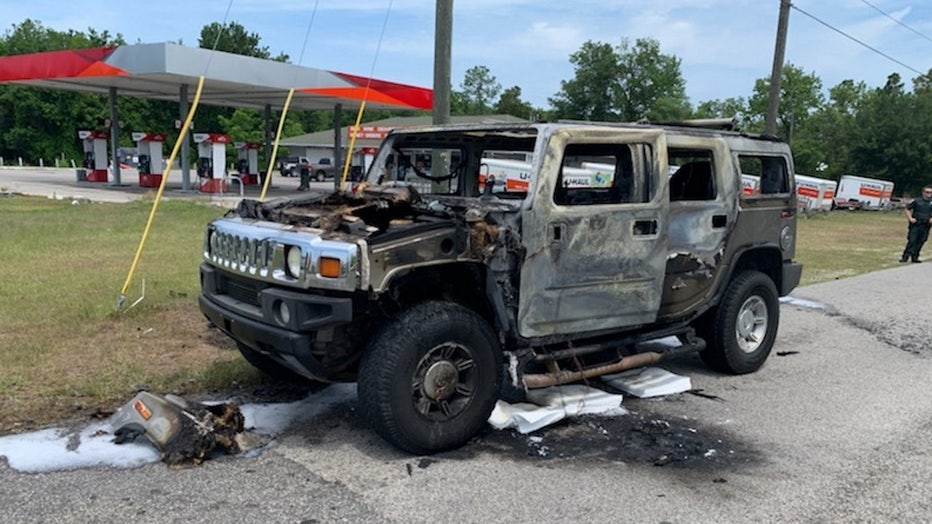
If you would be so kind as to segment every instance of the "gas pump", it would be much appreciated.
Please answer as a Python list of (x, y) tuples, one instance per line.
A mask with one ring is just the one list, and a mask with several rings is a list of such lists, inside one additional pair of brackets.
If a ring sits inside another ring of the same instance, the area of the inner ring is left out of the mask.
[[(362, 159), (362, 167), (353, 165), (350, 170), (353, 175), (352, 180), (358, 182), (362, 181), (363, 176), (367, 173), (378, 152), (378, 147), (363, 147), (360, 151)], [(361, 168), (357, 170), (357, 166)]]
[(237, 157), (236, 168), (244, 185), (255, 185), (259, 183), (258, 168), (258, 151), (260, 144), (253, 142), (238, 142), (234, 144), (237, 151)]
[(139, 132), (132, 133), (133, 140), (137, 143), (138, 159), (139, 187), (159, 187), (162, 179), (163, 157), (163, 144), (166, 140), (166, 135), (159, 133)]
[(109, 133), (105, 131), (83, 130), (78, 130), (78, 138), (82, 140), (84, 155), (83, 167), (85, 170), (85, 180), (92, 182), (108, 182), (108, 173), (107, 142), (109, 139)]
[(201, 192), (222, 193), (226, 191), (225, 171), (226, 167), (226, 145), (231, 143), (230, 136), (225, 134), (209, 133), (194, 133), (193, 138), (198, 147), (197, 173), (199, 178), (199, 188)]

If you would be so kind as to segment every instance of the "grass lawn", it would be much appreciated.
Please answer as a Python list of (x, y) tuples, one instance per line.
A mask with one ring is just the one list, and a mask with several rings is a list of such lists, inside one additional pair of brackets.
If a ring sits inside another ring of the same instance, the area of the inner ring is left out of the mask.
[[(117, 299), (131, 265), (151, 207), (151, 202), (124, 204), (82, 203), (16, 196), (0, 198), (0, 344), (0, 434), (42, 426), (61, 419), (92, 415), (97, 409), (112, 410), (128, 400), (139, 389), (190, 395), (215, 390), (229, 391), (233, 384), (247, 385), (261, 382), (262, 376), (244, 361), (229, 340), (208, 326), (197, 308), (198, 274), (205, 224), (225, 211), (198, 202), (164, 201), (160, 206), (126, 303), (138, 299), (144, 279), (146, 296), (139, 306), (119, 313), (116, 309)], [(799, 219), (797, 259), (805, 264), (803, 285), (895, 266), (905, 242), (905, 219), (902, 213), (840, 212)]]
[(903, 211), (878, 212), (874, 211), (860, 211), (854, 212), (838, 211), (831, 213), (816, 214), (807, 218), (801, 215), (797, 223), (797, 261), (803, 263), (804, 267), (801, 285), (810, 284), (847, 277), (896, 266), (906, 243), (907, 222)]
[(0, 434), (46, 424), (55, 420), (92, 413), (99, 408), (114, 409), (130, 398), (137, 389), (185, 394), (229, 387), (234, 381), (242, 384), (259, 381), (260, 377), (242, 358), (226, 337), (208, 328), (196, 304), (199, 281), (198, 271), (205, 223), (223, 214), (222, 209), (197, 203), (166, 201), (161, 203), (132, 285), (127, 294), (127, 305), (139, 297), (144, 278), (146, 298), (137, 307), (117, 313), (116, 305), (151, 208), (151, 202), (127, 204), (82, 203), (16, 196), (0, 198), (0, 317)]

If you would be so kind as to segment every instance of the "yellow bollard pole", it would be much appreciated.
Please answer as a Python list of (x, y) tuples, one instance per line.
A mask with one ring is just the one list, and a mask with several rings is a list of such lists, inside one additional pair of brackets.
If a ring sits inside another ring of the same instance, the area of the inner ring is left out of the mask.
[(165, 188), (170, 171), (182, 143), (187, 134), (187, 131), (192, 121), (201, 96), (205, 77), (200, 75), (195, 96), (192, 105), (186, 118), (174, 147), (168, 160), (167, 168), (163, 174), (162, 179), (150, 212), (144, 232), (137, 249), (130, 269), (118, 299), (117, 308), (121, 308), (126, 298), (127, 291), (131, 283), (143, 250), (145, 245), (157, 210)]

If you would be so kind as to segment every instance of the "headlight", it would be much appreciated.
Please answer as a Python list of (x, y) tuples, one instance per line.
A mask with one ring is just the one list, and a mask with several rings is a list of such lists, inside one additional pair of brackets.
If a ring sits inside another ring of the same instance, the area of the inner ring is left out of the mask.
[(780, 236), (780, 241), (781, 249), (785, 251), (789, 250), (792, 246), (794, 238), (791, 228), (789, 226), (785, 226), (782, 230)]
[(288, 274), (294, 278), (300, 278), (302, 273), (303, 259), (301, 248), (296, 246), (288, 246), (285, 251), (286, 267)]

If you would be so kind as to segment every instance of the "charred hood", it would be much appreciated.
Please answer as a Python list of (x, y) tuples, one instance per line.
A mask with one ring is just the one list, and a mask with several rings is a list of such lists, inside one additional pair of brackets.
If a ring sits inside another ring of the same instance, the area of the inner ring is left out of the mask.
[(432, 209), (426, 205), (417, 191), (410, 187), (362, 186), (353, 194), (337, 192), (294, 199), (281, 199), (268, 202), (246, 199), (226, 215), (312, 228), (328, 232), (349, 234), (366, 237), (378, 237), (388, 232), (419, 225), (434, 225), (448, 222), (454, 217), (445, 209)]

